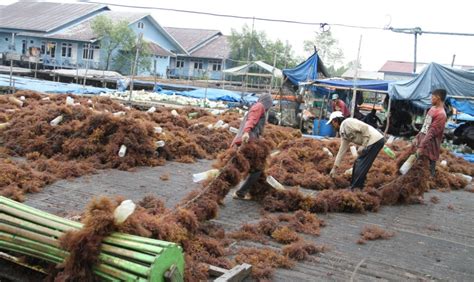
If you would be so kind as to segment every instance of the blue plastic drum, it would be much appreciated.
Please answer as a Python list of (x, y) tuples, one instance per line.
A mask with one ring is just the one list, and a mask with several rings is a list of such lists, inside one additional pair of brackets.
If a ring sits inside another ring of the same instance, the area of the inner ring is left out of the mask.
[[(334, 137), (335, 136), (335, 132), (331, 124), (325, 124), (329, 121), (325, 119), (320, 120), (322, 121), (316, 120), (314, 120), (313, 131), (313, 135), (326, 136), (330, 137)], [(321, 122), (320, 124), (319, 133), (318, 135), (318, 123)]]

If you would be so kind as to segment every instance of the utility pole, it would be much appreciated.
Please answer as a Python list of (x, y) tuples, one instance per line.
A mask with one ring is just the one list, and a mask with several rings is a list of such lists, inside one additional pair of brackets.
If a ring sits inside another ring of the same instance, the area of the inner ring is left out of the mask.
[[(245, 92), (247, 92), (248, 82), (248, 71), (250, 68), (250, 60), (251, 50), (253, 46), (254, 27), (255, 21), (255, 16), (252, 21), (252, 25), (250, 41), (250, 46), (248, 47), (247, 60), (247, 70), (245, 76)], [(243, 97), (243, 91), (242, 93), (242, 99)]]
[[(389, 27), (388, 29), (392, 31), (393, 32), (409, 34), (413, 34), (414, 36), (414, 62), (413, 71), (414, 75), (416, 73), (417, 55), (417, 43), (418, 35), (427, 34), (441, 35), (458, 36), (474, 36), (474, 34), (470, 33), (465, 33), (447, 32), (425, 31), (423, 31), (420, 27), (410, 28), (397, 28)], [(453, 60), (454, 62), (454, 57)]]
[(270, 82), (269, 93), (271, 96), (272, 91), (272, 87), (274, 80), (274, 76), (276, 64), (277, 53), (275, 50), (273, 65), (272, 72), (272, 76)]
[(358, 69), (360, 62), (360, 52), (362, 40), (362, 35), (361, 33), (360, 38), (358, 50), (356, 63), (354, 67), (353, 87), (353, 93), (351, 107), (351, 117), (353, 118), (355, 113), (357, 93), (356, 87), (356, 83), (358, 75)]
[(132, 96), (134, 84), (134, 78), (137, 66), (140, 48), (141, 48), (141, 42), (143, 35), (144, 34), (140, 33), (137, 39), (137, 44), (136, 49), (135, 60), (134, 60), (132, 69), (130, 85), (129, 104), (131, 103)]

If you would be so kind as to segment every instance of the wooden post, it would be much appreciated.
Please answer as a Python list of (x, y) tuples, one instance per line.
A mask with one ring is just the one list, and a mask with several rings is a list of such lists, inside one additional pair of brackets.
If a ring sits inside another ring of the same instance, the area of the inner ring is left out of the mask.
[(10, 93), (13, 93), (13, 57), (13, 51), (15, 50), (15, 33), (12, 33), (12, 37), (11, 50), (12, 52), (10, 52), (10, 77), (9, 84), (10, 90), (9, 88)]
[(387, 135), (390, 123), (390, 119), (391, 113), (390, 115), (391, 107), (392, 98), (389, 96), (388, 106), (386, 116), (386, 127), (384, 132), (384, 136), (386, 136)]
[(326, 96), (324, 96), (323, 99), (321, 106), (321, 109), (319, 115), (319, 120), (318, 125), (317, 132), (318, 136), (320, 133), (321, 121), (323, 114), (324, 107), (326, 99)]
[(78, 71), (79, 67), (77, 62), (76, 65), (76, 79), (75, 77), (76, 81), (76, 84), (80, 83), (79, 82), (79, 72)]
[(157, 81), (156, 70), (156, 57), (154, 60), (154, 74), (153, 72), (154, 80), (154, 86), (153, 90), (157, 89), (156, 88)]
[(35, 80), (37, 78), (38, 64), (39, 56), (36, 56), (35, 59), (35, 69), (34, 76)]
[(88, 43), (86, 48), (87, 52), (86, 51), (87, 57), (86, 55), (87, 60), (86, 58), (86, 64), (83, 80), (83, 88), (85, 88), (86, 82), (86, 78), (89, 65), (89, 61), (91, 57), (90, 53), (91, 49), (90, 43)]

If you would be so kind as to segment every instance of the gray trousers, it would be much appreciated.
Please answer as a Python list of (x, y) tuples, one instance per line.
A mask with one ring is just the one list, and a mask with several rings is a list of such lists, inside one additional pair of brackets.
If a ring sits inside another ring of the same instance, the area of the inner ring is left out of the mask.
[(258, 171), (254, 172), (251, 172), (241, 187), (236, 193), (239, 197), (244, 197), (246, 194), (250, 189), (258, 180), (260, 176), (262, 173), (262, 171)]
[(379, 152), (383, 148), (385, 141), (383, 137), (380, 140), (373, 144), (369, 146), (360, 154), (356, 160), (353, 165), (353, 171), (351, 181), (351, 189), (360, 188), (362, 189), (364, 185), (368, 171), (369, 171), (375, 159)]
[(436, 161), (431, 160), (429, 161), (430, 163), (430, 172), (432, 177), (434, 177), (436, 173)]

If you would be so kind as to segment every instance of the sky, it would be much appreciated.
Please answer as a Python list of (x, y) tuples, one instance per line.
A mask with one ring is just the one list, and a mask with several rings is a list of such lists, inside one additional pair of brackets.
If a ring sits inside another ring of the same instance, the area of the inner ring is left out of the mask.
[[(95, 0), (102, 3), (181, 9), (242, 16), (280, 19), (322, 23), (328, 23), (332, 32), (344, 54), (344, 62), (356, 60), (361, 36), (360, 61), (363, 70), (378, 71), (387, 60), (413, 61), (414, 53), (414, 35), (402, 34), (383, 29), (384, 27), (405, 28), (419, 27), (425, 31), (467, 33), (474, 33), (473, 25), (470, 21), (474, 4), (466, 0), (435, 1), (415, 0), (372, 0), (336, 0), (322, 1), (308, 0), (274, 1), (240, 0), (236, 1), (198, 0), (175, 0), (171, 1), (151, 0)], [(454, 36), (423, 34), (418, 37), (417, 62), (435, 62), (450, 65), (455, 54), (455, 65), (474, 65), (474, 36)], [(245, 23), (252, 27), (252, 20), (235, 19), (146, 9), (127, 9), (111, 6), (113, 10), (148, 12), (163, 26), (211, 29), (218, 29), (228, 36), (233, 28), (239, 30)], [(271, 39), (288, 40), (296, 54), (305, 58), (308, 54), (303, 51), (303, 41), (313, 39), (316, 32), (320, 30), (319, 26), (310, 26), (284, 23), (266, 22), (256, 20), (254, 24), (255, 30), (265, 31)], [(341, 27), (336, 24), (377, 27), (383, 30)], [(72, 0), (54, 0), (54, 2), (79, 2)], [(2, 4), (9, 4), (17, 1), (1, 0)]]

